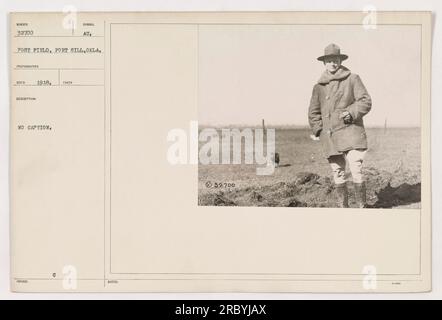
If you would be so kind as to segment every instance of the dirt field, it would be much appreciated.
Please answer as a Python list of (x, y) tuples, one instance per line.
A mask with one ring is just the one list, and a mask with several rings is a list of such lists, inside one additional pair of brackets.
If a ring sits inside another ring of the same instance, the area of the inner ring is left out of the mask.
[[(264, 176), (256, 175), (256, 165), (203, 165), (199, 164), (199, 205), (208, 206), (283, 206), (306, 207), (336, 207), (336, 197), (329, 165), (322, 154), (321, 143), (313, 141), (309, 138), (310, 129), (276, 129), (276, 151), (280, 156), (280, 167), (275, 169), (274, 175)], [(400, 128), (388, 129), (385, 133), (383, 128), (367, 128), (369, 148), (364, 164), (364, 171), (367, 183), (367, 200), (370, 207), (379, 208), (419, 208), (421, 195), (420, 158), (420, 128)], [(350, 206), (354, 204), (351, 181), (349, 182), (350, 198)]]

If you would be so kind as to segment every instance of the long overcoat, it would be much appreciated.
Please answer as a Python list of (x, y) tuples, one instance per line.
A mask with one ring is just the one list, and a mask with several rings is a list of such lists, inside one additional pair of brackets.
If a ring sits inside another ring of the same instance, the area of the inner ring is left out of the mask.
[[(308, 113), (309, 123), (314, 135), (319, 136), (322, 143), (325, 155), (327, 158), (334, 155), (338, 155), (353, 149), (367, 149), (367, 140), (364, 126), (363, 117), (370, 111), (372, 103), (371, 98), (360, 78), (357, 74), (352, 73), (346, 67), (342, 66), (333, 74), (325, 71), (313, 89)], [(348, 111), (352, 117), (352, 122), (348, 124), (344, 123), (342, 116), (343, 111)]]

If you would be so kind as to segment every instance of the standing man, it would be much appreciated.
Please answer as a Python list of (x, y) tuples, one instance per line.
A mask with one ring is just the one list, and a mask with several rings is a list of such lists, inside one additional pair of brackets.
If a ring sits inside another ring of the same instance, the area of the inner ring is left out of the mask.
[(348, 194), (345, 177), (346, 159), (348, 162), (355, 188), (355, 197), (358, 207), (363, 208), (366, 204), (366, 188), (362, 173), (362, 166), (367, 147), (367, 141), (363, 118), (371, 109), (371, 99), (359, 76), (340, 64), (349, 57), (340, 53), (340, 48), (335, 44), (330, 44), (324, 49), (324, 54), (316, 59), (324, 63), (325, 70), (313, 89), (308, 113), (309, 123), (315, 138), (319, 138), (322, 142), (324, 151), (332, 170), (339, 201), (338, 206), (348, 208)]

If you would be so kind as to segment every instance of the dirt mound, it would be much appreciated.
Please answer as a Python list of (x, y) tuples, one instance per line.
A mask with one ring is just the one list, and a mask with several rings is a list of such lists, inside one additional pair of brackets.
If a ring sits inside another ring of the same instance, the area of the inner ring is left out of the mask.
[(199, 197), (199, 205), (224, 206), (236, 206), (237, 204), (229, 199), (225, 197), (224, 198), (223, 192), (217, 192), (219, 193), (211, 194), (205, 194)]
[[(199, 205), (208, 206), (255, 206), (278, 207), (336, 207), (337, 199), (334, 185), (331, 179), (311, 172), (300, 172), (294, 176), (290, 182), (278, 182), (273, 184), (211, 193), (199, 194)], [(379, 208), (388, 208), (420, 202), (421, 194), (420, 190), (421, 186), (419, 176), (400, 167), (392, 173), (371, 167), (363, 169), (366, 178), (367, 192), (367, 202), (370, 207)], [(353, 187), (352, 183), (348, 182), (350, 207), (355, 205)]]
[(383, 170), (378, 170), (374, 168), (367, 168), (364, 172), (367, 182), (367, 201), (372, 207), (379, 208), (388, 208), (420, 202), (421, 200), (421, 190), (420, 175), (398, 167), (393, 173)]

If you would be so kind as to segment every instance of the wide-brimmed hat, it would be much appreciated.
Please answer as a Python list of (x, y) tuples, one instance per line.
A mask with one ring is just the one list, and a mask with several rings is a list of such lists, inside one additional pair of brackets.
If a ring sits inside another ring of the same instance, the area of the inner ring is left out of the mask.
[(343, 54), (340, 53), (340, 47), (333, 43), (324, 48), (324, 55), (321, 56), (316, 59), (323, 62), (326, 57), (334, 57), (338, 56), (340, 57), (342, 61), (347, 59), (348, 57), (347, 55)]

